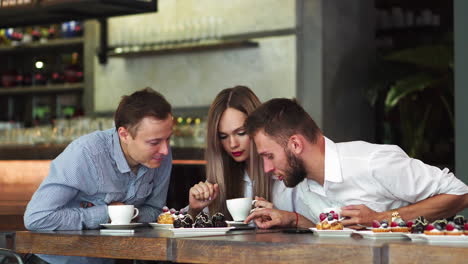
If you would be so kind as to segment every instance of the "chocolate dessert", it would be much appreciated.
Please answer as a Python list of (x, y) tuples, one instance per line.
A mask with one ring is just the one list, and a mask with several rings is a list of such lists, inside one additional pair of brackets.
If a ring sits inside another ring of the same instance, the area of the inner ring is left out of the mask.
[(415, 220), (411, 231), (412, 233), (423, 234), (426, 227), (429, 223), (428, 222), (422, 215)]
[(226, 227), (228, 226), (225, 220), (225, 216), (222, 213), (218, 212), (212, 216), (212, 222), (214, 227)]
[(192, 228), (193, 226), (193, 221), (194, 223), (192, 216), (184, 212), (183, 214), (179, 214), (177, 219), (175, 220), (173, 225), (175, 229), (176, 228)]
[(196, 228), (200, 228), (213, 227), (213, 224), (210, 218), (206, 213), (202, 212), (201, 212), (196, 216), (195, 220), (195, 224), (194, 227)]

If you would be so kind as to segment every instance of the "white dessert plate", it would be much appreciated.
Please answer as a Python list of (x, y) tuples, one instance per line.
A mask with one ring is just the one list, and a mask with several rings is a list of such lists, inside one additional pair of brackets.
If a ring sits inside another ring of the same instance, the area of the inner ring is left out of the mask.
[(316, 234), (319, 236), (336, 237), (349, 237), (354, 231), (353, 229), (345, 228), (342, 230), (318, 230), (315, 228), (308, 228), (311, 230)]
[(150, 225), (155, 229), (169, 229), (173, 227), (173, 224), (165, 224), (153, 223), (149, 223), (149, 225)]
[(234, 227), (212, 227), (210, 228), (169, 228), (170, 231), (172, 231), (174, 235), (179, 236), (205, 236), (218, 235), (222, 235), (226, 234), (229, 230), (236, 228)]
[(359, 234), (364, 237), (362, 238), (379, 239), (405, 239), (408, 237), (404, 234), (406, 233), (398, 232), (383, 232), (363, 231), (354, 231), (355, 233)]
[(99, 224), (102, 226), (109, 229), (132, 229), (139, 226), (143, 225), (142, 223), (138, 223), (120, 224), (112, 224), (108, 223), (106, 224)]
[(407, 236), (414, 241), (427, 241), (431, 243), (468, 243), (468, 236), (464, 235), (450, 236), (452, 235), (435, 235), (415, 234), (406, 234), (406, 237)]

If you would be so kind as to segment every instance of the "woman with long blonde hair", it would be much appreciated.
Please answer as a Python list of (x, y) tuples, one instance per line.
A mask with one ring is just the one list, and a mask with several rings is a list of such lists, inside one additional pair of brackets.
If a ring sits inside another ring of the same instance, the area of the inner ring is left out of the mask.
[(244, 122), (248, 115), (261, 105), (260, 99), (247, 87), (241, 85), (236, 87), (224, 89), (216, 96), (209, 109), (207, 125), (207, 145), (205, 153), (206, 164), (206, 181), (195, 185), (190, 189), (189, 198), (189, 214), (194, 216), (208, 206), (210, 214), (219, 212), (223, 213), (227, 219), (232, 219), (226, 207), (226, 200), (241, 197), (254, 197), (259, 201), (257, 206), (272, 207), (270, 203), (273, 181), (263, 173), (263, 163), (256, 151), (254, 143), (246, 133), (244, 126)]

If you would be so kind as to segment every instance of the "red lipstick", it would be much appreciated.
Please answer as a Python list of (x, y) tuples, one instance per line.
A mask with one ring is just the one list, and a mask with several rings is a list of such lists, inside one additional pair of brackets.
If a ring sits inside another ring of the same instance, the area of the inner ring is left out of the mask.
[(244, 151), (239, 151), (237, 152), (232, 152), (232, 154), (234, 157), (238, 157), (242, 155)]

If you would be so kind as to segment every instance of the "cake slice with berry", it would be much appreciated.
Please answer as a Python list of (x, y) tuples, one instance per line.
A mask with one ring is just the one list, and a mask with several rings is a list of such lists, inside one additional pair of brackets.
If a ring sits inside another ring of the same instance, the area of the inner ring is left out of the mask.
[(433, 224), (428, 224), (425, 229), (424, 234), (429, 235), (445, 235), (447, 222), (444, 218), (444, 220), (437, 220), (432, 223)]
[(409, 232), (410, 229), (405, 221), (400, 217), (395, 217), (397, 218), (391, 218), (393, 219), (390, 226), (392, 232)]
[(458, 225), (454, 223), (456, 222), (450, 222), (446, 225), (445, 229), (446, 227), (445, 235), (456, 236), (462, 235), (464, 232), (464, 228), (462, 225)]
[(329, 211), (331, 212), (326, 212), (322, 213), (319, 215), (320, 223), (317, 223), (316, 227), (318, 231), (319, 230), (343, 230), (343, 225), (339, 219), (339, 215), (333, 211)]
[(380, 222), (376, 220), (374, 220), (372, 226), (372, 231), (376, 233), (381, 233), (390, 232), (391, 230), (390, 226), (389, 225), (388, 220), (383, 220)]
[(170, 209), (166, 206), (164, 206), (163, 209), (162, 213), (158, 216), (157, 223), (160, 224), (173, 224), (175, 219), (177, 219), (177, 217), (175, 214), (176, 210), (172, 208), (169, 210)]

